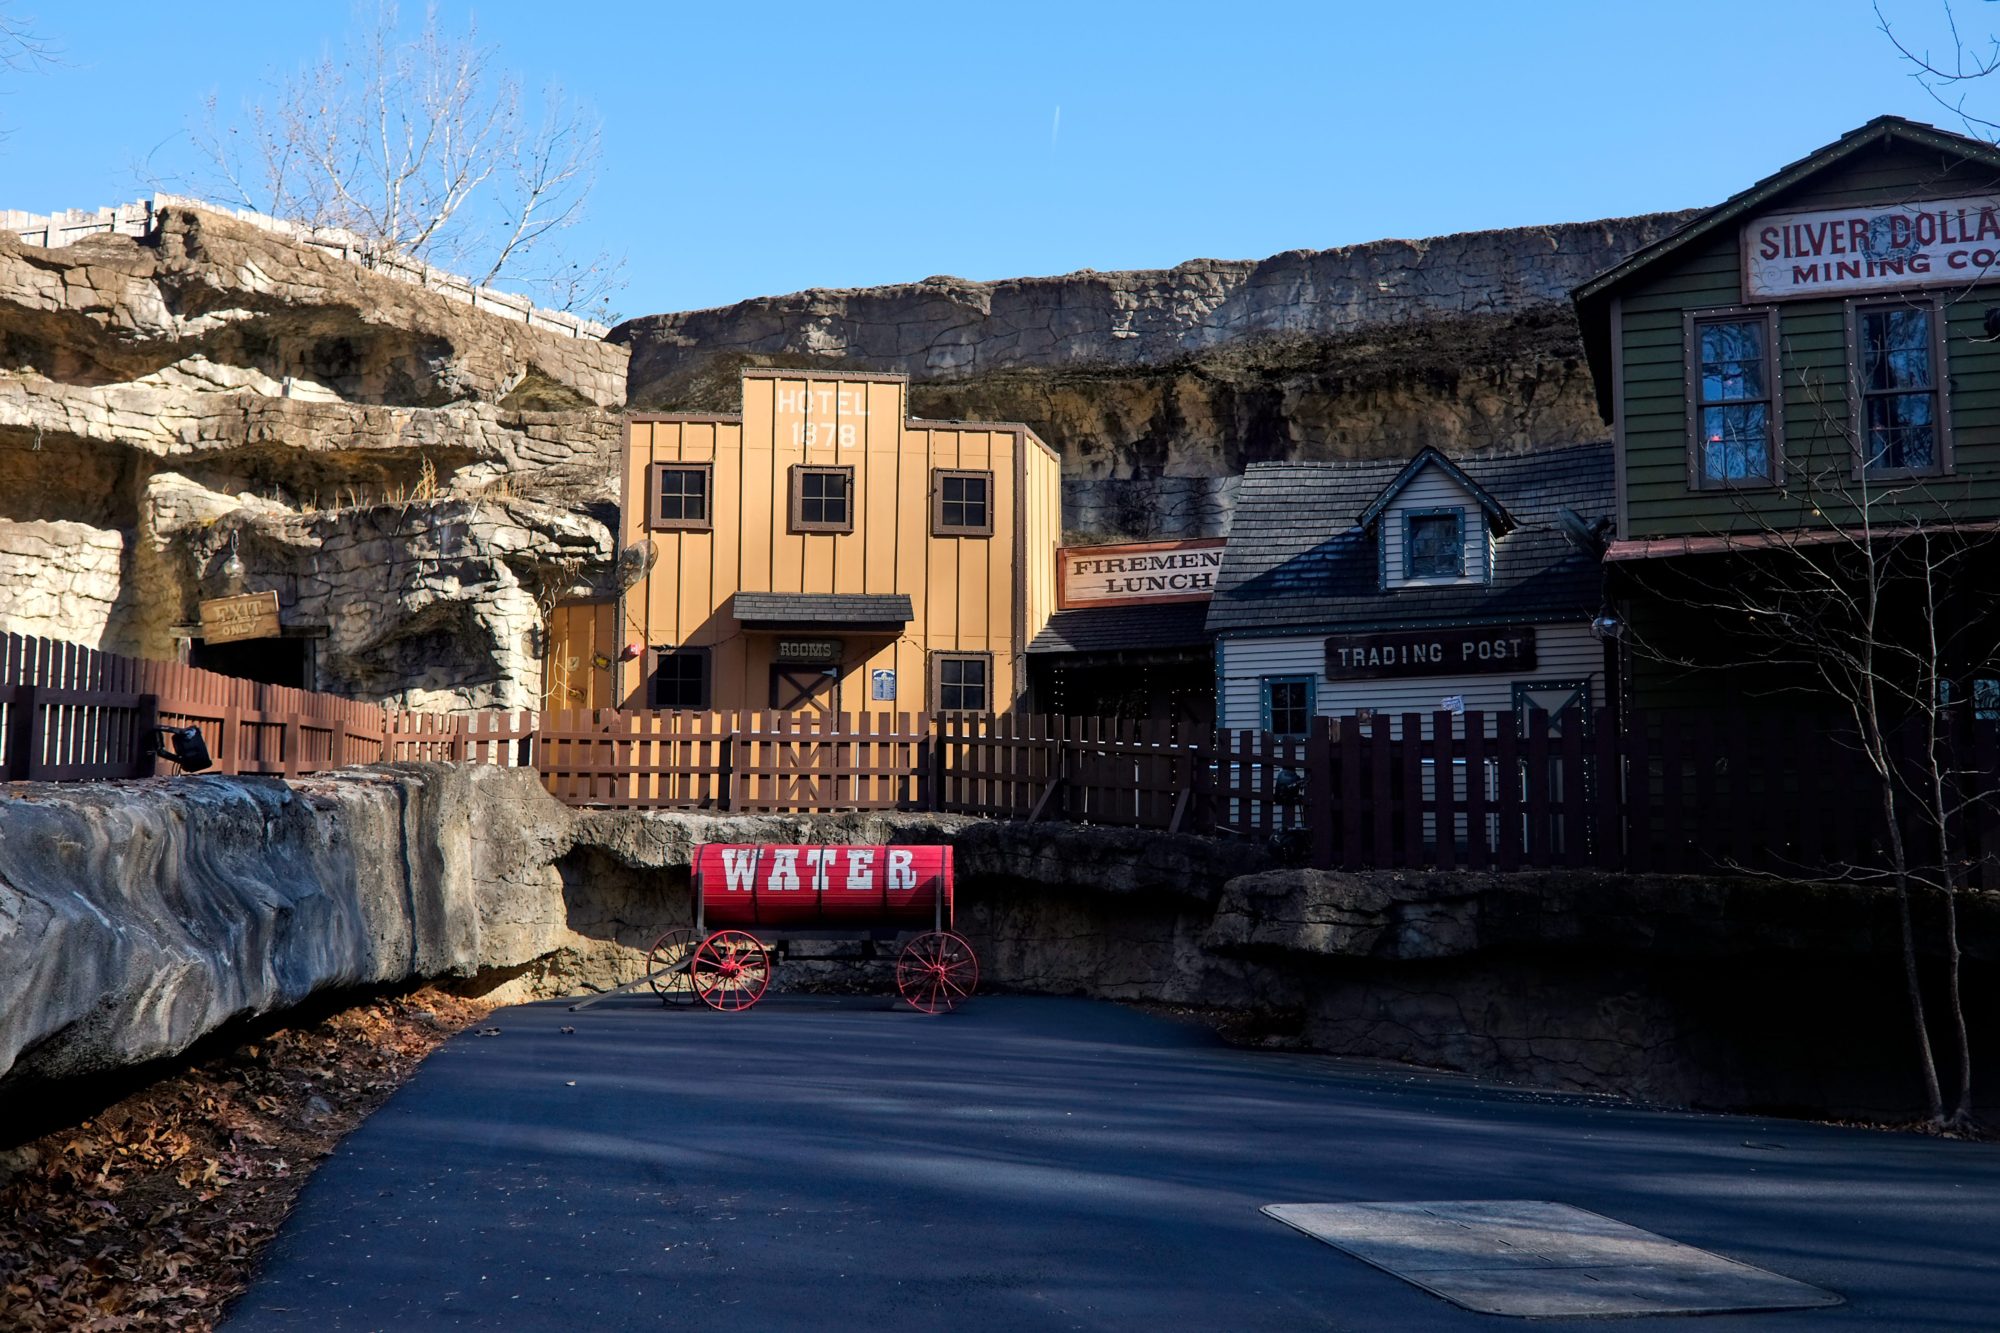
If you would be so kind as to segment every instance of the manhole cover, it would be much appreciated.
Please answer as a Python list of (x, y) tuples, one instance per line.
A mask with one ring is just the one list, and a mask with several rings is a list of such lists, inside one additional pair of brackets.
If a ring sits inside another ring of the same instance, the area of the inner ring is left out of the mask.
[(1576, 1317), (1794, 1309), (1839, 1304), (1839, 1295), (1568, 1205), (1540, 1200), (1332, 1204), (1272, 1204), (1264, 1213), (1470, 1311), (1521, 1317)]

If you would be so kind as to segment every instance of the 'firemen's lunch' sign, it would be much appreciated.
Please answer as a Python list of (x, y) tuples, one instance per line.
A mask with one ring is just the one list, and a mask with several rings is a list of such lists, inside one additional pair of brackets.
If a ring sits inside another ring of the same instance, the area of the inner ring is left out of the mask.
[(1491, 629), (1466, 629), (1334, 636), (1326, 641), (1327, 675), (1330, 679), (1499, 673), (1533, 669), (1536, 662), (1534, 629), (1528, 626)]
[(1935, 284), (1968, 283), (2000, 268), (2000, 195), (1769, 215), (1747, 222), (1741, 240), (1745, 300), (1800, 298)]
[(1210, 600), (1226, 543), (1222, 538), (1058, 549), (1058, 604), (1061, 609)]

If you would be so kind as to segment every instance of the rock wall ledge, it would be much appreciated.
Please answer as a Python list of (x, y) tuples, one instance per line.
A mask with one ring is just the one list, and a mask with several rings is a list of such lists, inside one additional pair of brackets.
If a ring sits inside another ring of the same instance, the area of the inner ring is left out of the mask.
[[(573, 812), (551, 800), (526, 772), (485, 767), (391, 765), (294, 780), (200, 776), (87, 786), (0, 786), (0, 1111), (40, 1086), (174, 1055), (232, 1021), (280, 1013), (318, 993), (446, 978), (509, 1001), (579, 993), (637, 977), (649, 942), (689, 918), (689, 852), (702, 841), (953, 842), (958, 854), (962, 930), (980, 949), (985, 985), (1002, 990), (1088, 995), (1231, 1011), (1269, 1043), (1457, 1069), (1553, 1089), (1612, 1092), (1680, 1105), (1897, 1114), (1916, 1101), (1892, 899), (1873, 887), (1585, 873), (1348, 875), (1278, 868), (1253, 847), (1131, 831), (986, 822), (942, 815), (754, 816)], [(1970, 894), (1963, 905), (1967, 1005), (1985, 1071), (2000, 1057), (1985, 1017), (2000, 1011), (2000, 894)], [(850, 961), (789, 959), (779, 979), (791, 987), (887, 987)]]

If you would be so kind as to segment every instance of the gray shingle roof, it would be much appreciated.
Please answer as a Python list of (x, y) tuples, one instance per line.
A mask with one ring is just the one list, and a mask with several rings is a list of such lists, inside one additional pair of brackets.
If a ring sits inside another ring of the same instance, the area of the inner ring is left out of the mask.
[(732, 599), (732, 614), (745, 625), (843, 627), (879, 626), (886, 628), (903, 626), (914, 616), (910, 596), (903, 594), (815, 594), (759, 592), (737, 592)]
[(1307, 630), (1589, 618), (1601, 605), (1602, 581), (1597, 558), (1580, 550), (1562, 531), (1556, 515), (1567, 507), (1592, 520), (1611, 515), (1615, 503), (1611, 445), (1595, 444), (1522, 454), (1460, 458), (1457, 465), (1504, 505), (1520, 526), (1497, 542), (1493, 580), (1487, 584), (1380, 591), (1376, 535), (1356, 524), (1371, 502), (1406, 465), (1404, 461), (1255, 464), (1247, 469), (1237, 498), (1228, 544), (1205, 625), (1211, 633), (1296, 629)]
[(1204, 625), (1208, 607), (1205, 602), (1125, 607), (1093, 607), (1055, 612), (1027, 648), (1028, 653), (1097, 653), (1152, 650), (1206, 645), (1207, 637)]

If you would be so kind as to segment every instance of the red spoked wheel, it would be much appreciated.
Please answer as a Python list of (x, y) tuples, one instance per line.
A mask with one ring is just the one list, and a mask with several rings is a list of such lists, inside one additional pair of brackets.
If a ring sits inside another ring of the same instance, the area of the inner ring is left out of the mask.
[(712, 1008), (727, 1012), (747, 1010), (763, 996), (770, 980), (771, 962), (768, 950), (755, 936), (743, 931), (723, 930), (712, 934), (695, 948), (690, 964), (689, 979), (695, 996)]
[(977, 986), (979, 971), (975, 951), (963, 937), (947, 930), (920, 934), (905, 947), (896, 967), (897, 986), (904, 1000), (920, 1011), (933, 1014), (950, 1011), (971, 995)]
[(676, 928), (666, 932), (651, 946), (646, 959), (646, 973), (649, 986), (668, 1005), (691, 1005), (696, 998), (691, 979), (691, 958), (700, 938), (691, 928)]

